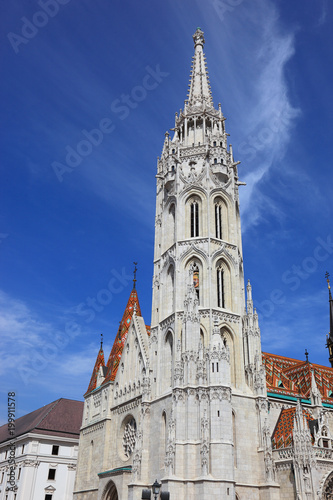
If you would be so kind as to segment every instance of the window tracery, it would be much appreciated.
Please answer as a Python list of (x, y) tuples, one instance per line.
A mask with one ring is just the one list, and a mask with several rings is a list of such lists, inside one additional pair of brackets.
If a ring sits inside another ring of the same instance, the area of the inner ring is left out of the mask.
[(132, 417), (126, 424), (124, 429), (122, 443), (125, 456), (128, 458), (131, 456), (134, 450), (136, 438), (137, 428), (135, 419)]

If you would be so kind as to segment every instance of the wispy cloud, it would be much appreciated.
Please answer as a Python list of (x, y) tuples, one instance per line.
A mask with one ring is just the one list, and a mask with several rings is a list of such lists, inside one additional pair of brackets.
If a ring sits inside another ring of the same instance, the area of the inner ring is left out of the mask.
[[(213, 97), (222, 99), (222, 108), (228, 119), (226, 126), (231, 133), (230, 142), (234, 144), (234, 159), (241, 162), (241, 178), (248, 186), (240, 191), (243, 220), (243, 231), (258, 223), (263, 214), (275, 214), (276, 208), (268, 197), (263, 195), (260, 185), (277, 161), (281, 160), (291, 139), (291, 132), (300, 113), (291, 101), (287, 81), (285, 75), (286, 66), (295, 53), (295, 42), (296, 28), (284, 26), (274, 3), (269, 0), (255, 0), (250, 3), (245, 1), (236, 3), (220, 0), (212, 1), (210, 10), (206, 17), (209, 24), (207, 31), (209, 38), (214, 35), (214, 60), (219, 62), (220, 68), (211, 64), (210, 57), (207, 66), (213, 68), (212, 82), (214, 85), (213, 77), (219, 81), (218, 90), (221, 95)], [(223, 6), (224, 16), (217, 15)], [(214, 30), (210, 31), (210, 26), (214, 26)]]
[(320, 15), (318, 19), (316, 24), (316, 28), (318, 28), (325, 24), (327, 17), (327, 0), (322, 0), (321, 6), (321, 10)]
[[(89, 382), (98, 349), (98, 344), (89, 342), (73, 342), (70, 338), (66, 339), (63, 333), (56, 325), (44, 320), (42, 316), (22, 301), (14, 298), (0, 290), (0, 333), (2, 341), (0, 348), (1, 363), (0, 370), (2, 392), (15, 391), (19, 400), (18, 411), (20, 416), (25, 413), (24, 408), (30, 404), (26, 400), (29, 393), (38, 400), (43, 399), (46, 403), (59, 397), (67, 397), (75, 399), (81, 399)], [(107, 357), (112, 346), (104, 343), (104, 352)]]

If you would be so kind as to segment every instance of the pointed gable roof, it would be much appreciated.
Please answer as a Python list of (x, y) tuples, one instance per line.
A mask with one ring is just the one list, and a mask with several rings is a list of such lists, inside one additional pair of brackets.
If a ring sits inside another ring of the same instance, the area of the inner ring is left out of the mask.
[(102, 344), (98, 353), (94, 368), (92, 374), (88, 388), (86, 392), (86, 394), (90, 392), (96, 388), (97, 384), (98, 374), (101, 366), (103, 368), (105, 365), (104, 354), (102, 346)]
[[(273, 449), (284, 448), (291, 446), (293, 440), (293, 436), (294, 424), (296, 413), (297, 408), (295, 406), (294, 408), (282, 409), (278, 420), (273, 433), (272, 438), (272, 445)], [(308, 423), (313, 420), (312, 416), (306, 409), (302, 408), (303, 415)]]
[(203, 31), (198, 27), (193, 37), (195, 48), (195, 52), (192, 61), (192, 67), (190, 77), (188, 100), (189, 106), (196, 106), (205, 104), (209, 107), (213, 107), (212, 95), (209, 80), (205, 55), (203, 51), (203, 47), (205, 42)]
[(110, 381), (114, 381), (116, 375), (123, 350), (127, 336), (129, 327), (135, 309), (137, 315), (141, 317), (141, 311), (137, 293), (137, 291), (134, 287), (132, 290), (126, 307), (121, 321), (119, 327), (107, 364), (107, 370), (105, 378), (102, 385)]

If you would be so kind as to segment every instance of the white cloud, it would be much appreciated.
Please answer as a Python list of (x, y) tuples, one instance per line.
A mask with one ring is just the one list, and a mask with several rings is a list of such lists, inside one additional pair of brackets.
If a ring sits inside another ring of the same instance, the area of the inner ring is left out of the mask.
[[(275, 4), (269, 0), (255, 0), (251, 2), (240, 2), (231, 9), (231, 3), (222, 0), (212, 0), (211, 9), (207, 9), (207, 38), (211, 41), (207, 52), (211, 52), (213, 43), (213, 65), (209, 55), (208, 68), (213, 68), (212, 83), (221, 95), (214, 95), (215, 99), (222, 99), (222, 109), (229, 119), (226, 123), (227, 130), (231, 133), (230, 142), (234, 144), (234, 159), (243, 163), (240, 168), (241, 180), (247, 182), (247, 187), (240, 191), (243, 231), (257, 223), (264, 214), (276, 212), (276, 208), (269, 198), (261, 193), (260, 184), (277, 161), (281, 161), (291, 140), (291, 132), (300, 113), (290, 100), (288, 85), (285, 75), (286, 66), (294, 54), (296, 28), (284, 27)], [(215, 78), (220, 84), (214, 85)], [(281, 163), (281, 168), (287, 167)]]

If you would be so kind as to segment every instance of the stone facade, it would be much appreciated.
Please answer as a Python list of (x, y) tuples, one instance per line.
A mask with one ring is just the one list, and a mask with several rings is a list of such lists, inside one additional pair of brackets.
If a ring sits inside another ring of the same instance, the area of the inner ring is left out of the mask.
[[(227, 144), (225, 121), (220, 104), (216, 110), (213, 104), (203, 50), (204, 36), (199, 27), (193, 37), (195, 46), (188, 98), (180, 114), (176, 114), (173, 137), (166, 132), (161, 156), (158, 160), (152, 313), (151, 328), (146, 326), (139, 312), (139, 305), (135, 288), (125, 312), (129, 324), (122, 322), (108, 363), (104, 367), (102, 350), (98, 356), (89, 390), (86, 395), (79, 451), (74, 500), (93, 500), (140, 499), (143, 488), (150, 488), (155, 479), (162, 483), (162, 491), (170, 493), (170, 499), (226, 499), (267, 500), (331, 498), (323, 496), (333, 465), (330, 454), (318, 458), (299, 407), (295, 435), (299, 436), (299, 449), (295, 446), (282, 453), (272, 448), (271, 437), (284, 401), (267, 396), (266, 373), (262, 357), (258, 316), (253, 306), (251, 284), (247, 283), (247, 300), (245, 294), (238, 189), (240, 184), (231, 145)], [(296, 406), (296, 398), (291, 398), (291, 406)]]

